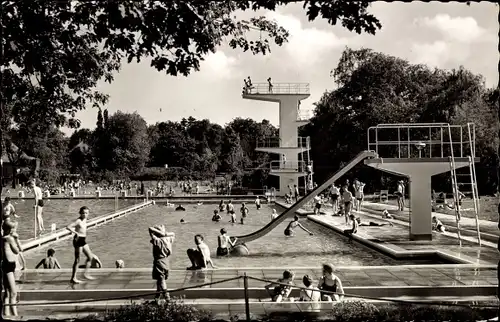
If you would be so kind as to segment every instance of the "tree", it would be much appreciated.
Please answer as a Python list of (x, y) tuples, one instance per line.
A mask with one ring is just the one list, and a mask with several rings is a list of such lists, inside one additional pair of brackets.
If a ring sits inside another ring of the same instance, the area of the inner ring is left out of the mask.
[(106, 156), (110, 158), (103, 162), (106, 167), (100, 168), (104, 171), (108, 170), (120, 176), (126, 176), (141, 171), (146, 163), (150, 150), (147, 134), (147, 125), (144, 119), (138, 113), (123, 113), (119, 111), (109, 117), (109, 122), (106, 129), (105, 145), (110, 148)]
[[(436, 69), (432, 70), (423, 65), (413, 65), (404, 60), (367, 49), (354, 50), (347, 48), (343, 53), (336, 68), (331, 72), (339, 88), (324, 94), (320, 101), (316, 103), (315, 114), (310, 124), (306, 125), (302, 131), (311, 136), (312, 144), (312, 157), (315, 162), (316, 177), (320, 179), (331, 172), (366, 147), (368, 127), (383, 123), (430, 123), (441, 122), (455, 124), (476, 123), (477, 137), (476, 152), (481, 158), (481, 162), (478, 166), (478, 178), (482, 177), (482, 192), (490, 192), (497, 187), (487, 177), (491, 177), (491, 170), (497, 159), (493, 153), (497, 148), (497, 122), (493, 116), (496, 111), (485, 99), (486, 90), (482, 78), (462, 68), (450, 71)], [(390, 134), (379, 132), (379, 140), (397, 140), (397, 133)], [(379, 153), (386, 155), (394, 153), (397, 148), (379, 147)], [(382, 174), (377, 174), (372, 170), (360, 170), (356, 169), (353, 176), (358, 171), (371, 171), (371, 177), (380, 178)], [(375, 180), (370, 185), (379, 185)]]
[[(21, 0), (2, 2), (2, 42), (4, 50), (2, 64), (3, 93), (2, 97), (3, 109), (10, 108), (15, 122), (35, 114), (51, 123), (78, 126), (78, 122), (74, 120), (74, 113), (90, 105), (101, 106), (107, 102), (107, 96), (95, 90), (98, 81), (102, 79), (111, 82), (115, 71), (119, 71), (123, 58), (129, 62), (150, 58), (152, 67), (171, 75), (189, 75), (192, 70), (198, 71), (204, 56), (217, 48), (223, 41), (228, 41), (230, 46), (257, 54), (270, 52), (270, 43), (266, 35), (277, 45), (282, 45), (288, 38), (287, 31), (263, 17), (239, 20), (234, 17), (235, 10), (273, 10), (280, 5), (287, 5), (289, 1), (93, 1), (39, 1)], [(320, 15), (334, 26), (339, 20), (344, 27), (359, 33), (363, 32), (374, 33), (381, 26), (377, 19), (367, 12), (368, 3), (343, 1), (304, 1), (304, 7), (310, 20), (314, 20)], [(260, 30), (265, 37), (252, 37), (248, 32), (252, 29)]]

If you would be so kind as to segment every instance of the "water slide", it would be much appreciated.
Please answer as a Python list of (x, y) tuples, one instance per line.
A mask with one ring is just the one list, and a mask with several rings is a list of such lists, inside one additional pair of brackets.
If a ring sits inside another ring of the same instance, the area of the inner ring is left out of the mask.
[(364, 151), (360, 153), (346, 165), (335, 173), (330, 178), (307, 194), (297, 202), (287, 209), (275, 219), (262, 228), (250, 234), (242, 236), (237, 236), (237, 244), (246, 243), (257, 239), (267, 234), (288, 218), (294, 217), (297, 211), (300, 209), (316, 196), (329, 187), (336, 181), (344, 175), (360, 162), (367, 158), (375, 158), (379, 156), (373, 151)]

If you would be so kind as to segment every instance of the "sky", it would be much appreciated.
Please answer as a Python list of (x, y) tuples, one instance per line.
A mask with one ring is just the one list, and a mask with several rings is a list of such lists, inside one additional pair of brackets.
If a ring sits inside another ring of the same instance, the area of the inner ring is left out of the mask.
[[(310, 83), (311, 97), (301, 102), (301, 109), (313, 109), (314, 102), (318, 101), (324, 92), (334, 89), (334, 83), (329, 72), (335, 68), (342, 52), (346, 46), (355, 49), (363, 47), (405, 59), (412, 63), (422, 63), (444, 69), (451, 69), (463, 66), (474, 73), (484, 75), (487, 87), (495, 87), (498, 83), (498, 6), (487, 2), (473, 3), (469, 6), (463, 3), (419, 2), (403, 3), (374, 2), (368, 10), (381, 21), (382, 27), (375, 35), (363, 34), (359, 35), (340, 26), (332, 26), (319, 18), (310, 23), (300, 3), (278, 8), (275, 12), (245, 12), (244, 18), (263, 15), (275, 21), (290, 32), (289, 42), (280, 47), (274, 45), (270, 54), (257, 56), (230, 48), (226, 45), (221, 46), (215, 54), (209, 54), (201, 64), (201, 70), (186, 77), (182, 76), (174, 77), (158, 71), (150, 66), (148, 61), (123, 65), (112, 84), (103, 83), (99, 85), (99, 90), (110, 95), (110, 100), (106, 107), (111, 114), (119, 110), (123, 112), (137, 112), (150, 124), (169, 120), (176, 121), (192, 116), (197, 119), (208, 119), (212, 122), (224, 125), (237, 117), (250, 118), (260, 121), (266, 119), (278, 126), (278, 103), (246, 100), (241, 97), (243, 79), (250, 75), (253, 83), (264, 82), (271, 76), (274, 83)], [(82, 127), (94, 129), (98, 109), (89, 108), (76, 114), (82, 122)], [(71, 134), (73, 130), (65, 129), (66, 134)]]

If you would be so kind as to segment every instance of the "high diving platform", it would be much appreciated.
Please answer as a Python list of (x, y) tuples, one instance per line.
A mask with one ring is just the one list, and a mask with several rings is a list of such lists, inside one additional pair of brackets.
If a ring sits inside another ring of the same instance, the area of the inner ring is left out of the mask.
[(464, 125), (451, 125), (447, 123), (402, 123), (398, 124), (382, 124), (368, 128), (368, 149), (376, 152), (379, 157), (363, 160), (366, 165), (382, 171), (400, 176), (406, 176), (409, 180), (410, 218), (410, 240), (432, 240), (432, 233), (431, 214), (432, 210), (431, 199), (431, 180), (432, 176), (450, 171), (461, 168), (472, 167), (474, 163), (479, 162), (479, 158), (475, 158), (475, 129), (472, 123)]

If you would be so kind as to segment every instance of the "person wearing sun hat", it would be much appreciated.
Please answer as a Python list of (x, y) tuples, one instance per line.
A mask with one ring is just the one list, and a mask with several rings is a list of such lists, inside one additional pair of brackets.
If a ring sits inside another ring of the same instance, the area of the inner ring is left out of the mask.
[(153, 258), (153, 263), (152, 278), (156, 280), (157, 288), (157, 293), (154, 300), (159, 300), (162, 294), (167, 301), (170, 298), (167, 292), (167, 286), (166, 281), (169, 275), (169, 257), (172, 252), (172, 244), (175, 238), (175, 234), (172, 232), (166, 232), (165, 225), (158, 225), (149, 228), (149, 232), (151, 239)]

